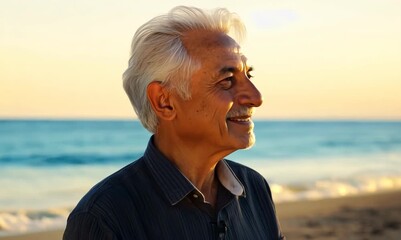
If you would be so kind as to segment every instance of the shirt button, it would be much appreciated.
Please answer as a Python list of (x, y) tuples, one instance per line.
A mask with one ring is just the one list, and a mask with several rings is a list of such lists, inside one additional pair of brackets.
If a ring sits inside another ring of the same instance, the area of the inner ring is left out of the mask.
[(194, 199), (195, 198), (198, 198), (198, 195), (197, 194), (193, 194)]

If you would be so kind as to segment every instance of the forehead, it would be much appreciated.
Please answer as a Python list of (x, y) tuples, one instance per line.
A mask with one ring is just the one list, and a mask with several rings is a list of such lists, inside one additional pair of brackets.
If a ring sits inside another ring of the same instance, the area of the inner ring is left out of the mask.
[(227, 35), (223, 33), (198, 30), (194, 30), (186, 33), (182, 38), (184, 45), (188, 52), (190, 56), (201, 63), (202, 67), (214, 67), (212, 66), (219, 67), (216, 65), (225, 64), (241, 65), (246, 62), (246, 57), (240, 53), (240, 47), (238, 43), (233, 39)]

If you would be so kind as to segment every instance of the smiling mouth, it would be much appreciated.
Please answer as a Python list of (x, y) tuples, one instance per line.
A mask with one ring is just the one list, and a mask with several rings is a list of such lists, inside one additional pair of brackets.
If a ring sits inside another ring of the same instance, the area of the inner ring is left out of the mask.
[(235, 117), (228, 117), (227, 120), (230, 121), (234, 122), (243, 123), (251, 122), (251, 116), (239, 116)]

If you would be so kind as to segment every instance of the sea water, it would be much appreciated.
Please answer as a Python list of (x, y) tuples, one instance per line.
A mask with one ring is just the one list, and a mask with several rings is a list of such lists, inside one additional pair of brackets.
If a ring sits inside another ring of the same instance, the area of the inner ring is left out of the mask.
[[(79, 200), (95, 183), (138, 158), (142, 155), (151, 134), (145, 130), (138, 121), (73, 120), (0, 120), (0, 236), (29, 232), (63, 228), (69, 213)], [(269, 182), (275, 202), (294, 201), (302, 199), (314, 199), (334, 197), (389, 190), (401, 188), (401, 121), (262, 121), (255, 121), (256, 144), (253, 148), (236, 152), (226, 158), (251, 167), (261, 173)]]

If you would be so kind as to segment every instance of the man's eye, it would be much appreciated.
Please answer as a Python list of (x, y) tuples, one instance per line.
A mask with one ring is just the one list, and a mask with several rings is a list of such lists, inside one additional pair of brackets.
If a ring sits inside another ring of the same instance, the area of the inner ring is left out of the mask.
[(234, 79), (234, 77), (229, 77), (227, 78), (226, 78), (221, 81), (220, 80), (220, 85), (221, 85), (223, 89), (228, 89), (232, 87)]

